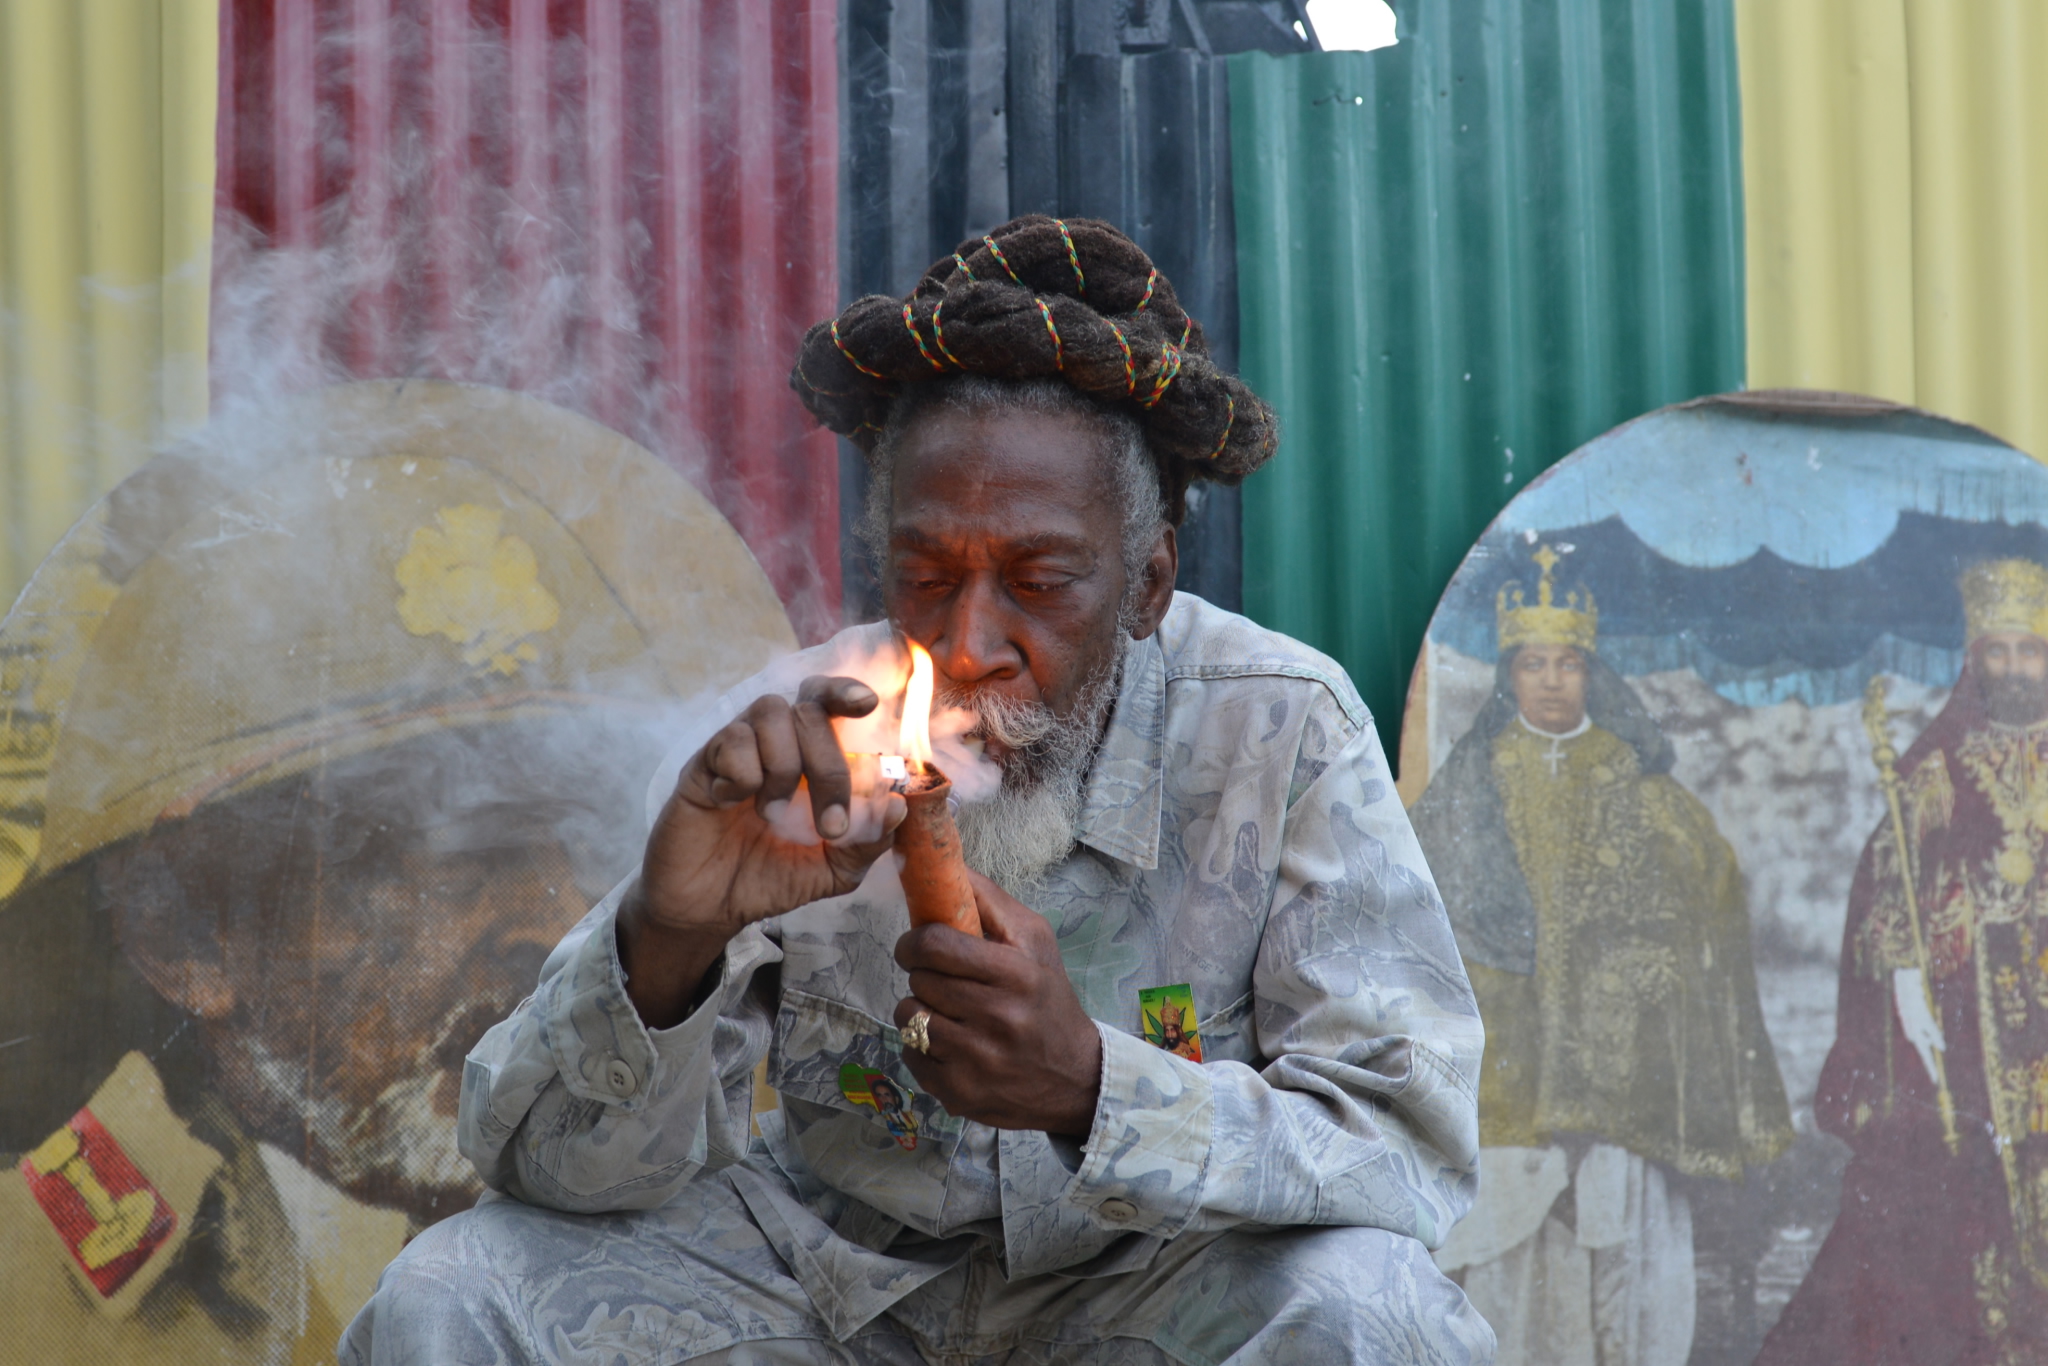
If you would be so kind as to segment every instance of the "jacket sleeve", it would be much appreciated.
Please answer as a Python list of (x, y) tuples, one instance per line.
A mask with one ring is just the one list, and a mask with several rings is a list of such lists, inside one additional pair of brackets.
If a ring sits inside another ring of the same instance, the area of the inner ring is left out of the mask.
[(459, 1122), (459, 1145), (487, 1185), (531, 1204), (580, 1213), (656, 1207), (696, 1176), (737, 1162), (746, 1154), (750, 1135), (752, 1070), (767, 1051), (781, 951), (758, 924), (730, 942), (707, 997), (684, 1022), (663, 1031), (646, 1029), (627, 995), (616, 943), (616, 912), (635, 879), (629, 878), (594, 908), (549, 955), (536, 991), (480, 1041), (465, 1062)]
[(1295, 767), (1300, 794), (1287, 806), (1273, 896), (1254, 971), (1255, 1028), (1263, 1064), (1189, 1062), (1117, 1029), (1103, 1027), (1103, 1079), (1094, 1125), (1066, 1199), (1090, 1209), (1100, 1225), (1162, 1237), (1241, 1224), (1378, 1226), (1439, 1246), (1477, 1193), (1477, 1077), (1484, 1037), (1477, 1009), (1442, 903), (1399, 801), (1373, 724), (1349, 725), (1333, 703), (1319, 717), (1338, 749), (1326, 762), (1306, 755)]

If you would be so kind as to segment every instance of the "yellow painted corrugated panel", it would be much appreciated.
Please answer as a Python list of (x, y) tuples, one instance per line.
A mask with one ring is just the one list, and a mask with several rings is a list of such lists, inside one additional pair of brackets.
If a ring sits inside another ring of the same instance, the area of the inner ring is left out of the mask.
[(206, 410), (206, 348), (218, 38), (218, 0), (0, 0), (0, 593), (8, 601), (71, 522), (170, 432), (204, 421)]
[(2048, 79), (2048, 5), (2020, 0), (1737, 0), (1748, 262), (1748, 381), (1753, 388), (1795, 386), (1860, 391), (1918, 405), (1977, 424), (2039, 456), (2048, 458), (2048, 392), (2040, 368), (2048, 359)]

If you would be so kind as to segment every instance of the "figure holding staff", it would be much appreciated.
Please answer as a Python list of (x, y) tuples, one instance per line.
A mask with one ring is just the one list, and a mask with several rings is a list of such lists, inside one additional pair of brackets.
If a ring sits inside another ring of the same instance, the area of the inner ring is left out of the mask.
[(1870, 723), (1889, 810), (1866, 846), (1852, 885), (1840, 976), (1837, 1035), (1820, 1080), (1815, 1120), (1851, 1146), (1839, 1216), (1809, 1275), (1764, 1345), (1764, 1363), (2011, 1363), (2040, 1361), (2048, 1350), (2048, 845), (2048, 571), (2028, 560), (2002, 559), (1972, 566), (1960, 579), (1968, 646), (1965, 667), (1945, 708), (1889, 773), (1880, 692), (1874, 686)]

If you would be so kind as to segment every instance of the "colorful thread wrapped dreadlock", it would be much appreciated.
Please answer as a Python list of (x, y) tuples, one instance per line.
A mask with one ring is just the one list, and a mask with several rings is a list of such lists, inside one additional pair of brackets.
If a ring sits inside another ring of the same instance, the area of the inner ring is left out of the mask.
[(1271, 457), (1279, 439), (1274, 413), (1241, 381), (1210, 362), (1200, 326), (1182, 311), (1172, 286), (1131, 239), (1101, 221), (1026, 215), (960, 246), (932, 266), (907, 299), (868, 295), (808, 331), (791, 378), (792, 388), (822, 424), (871, 452), (896, 397), (905, 387), (961, 371), (1008, 379), (1056, 378), (1103, 404), (1128, 409), (1144, 426), (1177, 520), (1190, 479), (1236, 484)]

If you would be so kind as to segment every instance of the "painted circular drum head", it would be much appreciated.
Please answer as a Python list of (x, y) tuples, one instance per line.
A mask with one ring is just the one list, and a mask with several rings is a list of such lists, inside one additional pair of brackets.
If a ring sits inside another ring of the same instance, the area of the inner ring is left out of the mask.
[(535, 985), (544, 955), (636, 861), (645, 832), (644, 792), (681, 704), (721, 691), (796, 644), (777, 597), (740, 538), (701, 494), (644, 450), (593, 422), (527, 397), (475, 386), (411, 381), (342, 385), (219, 422), (126, 479), (64, 538), (0, 628), (0, 1152), (0, 1317), (34, 1360), (280, 1360), (326, 1354), (410, 1232), (471, 1204), (480, 1188), (454, 1141), (464, 1055)]
[(1588, 443), (1516, 497), (1465, 559), (1434, 615), (1405, 711), (1401, 781), (1486, 1021), (1480, 1202), (1438, 1255), (1519, 1359), (1590, 1360), (1622, 1341), (1631, 1361), (1863, 1362), (1880, 1342), (1900, 1360), (2040, 1359), (2048, 1332), (2048, 469), (1983, 432), (1921, 412), (1853, 396), (1784, 392), (1721, 396), (1655, 412)]

